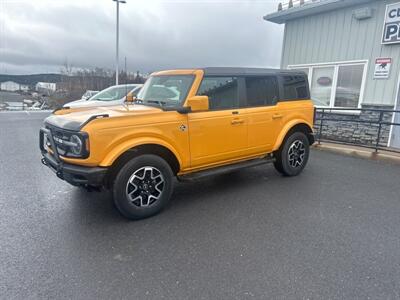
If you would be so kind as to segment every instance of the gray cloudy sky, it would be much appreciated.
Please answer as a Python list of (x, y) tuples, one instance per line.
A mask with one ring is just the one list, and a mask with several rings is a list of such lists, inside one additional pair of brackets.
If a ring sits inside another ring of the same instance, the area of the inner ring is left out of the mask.
[[(233, 0), (180, 0), (126, 0), (127, 4), (120, 5), (120, 64), (122, 68), (125, 55), (127, 59), (128, 71), (140, 70), (146, 72), (159, 69), (201, 66), (240, 66), (279, 67), (283, 30), (283, 26), (272, 24), (263, 20), (263, 15), (276, 10), (279, 1)], [(48, 72), (58, 72), (67, 59), (73, 66), (86, 68), (99, 67), (113, 69), (115, 58), (115, 3), (111, 0), (0, 0), (0, 73), (18, 74)]]

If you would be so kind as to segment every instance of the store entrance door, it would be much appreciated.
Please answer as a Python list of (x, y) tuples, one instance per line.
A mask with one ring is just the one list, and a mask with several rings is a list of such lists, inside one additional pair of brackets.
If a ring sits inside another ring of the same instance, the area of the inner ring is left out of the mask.
[[(389, 146), (395, 148), (399, 148), (400, 150), (400, 126), (393, 126), (395, 125), (391, 126), (391, 134), (389, 142)], [(395, 110), (400, 111), (400, 74), (399, 76), (398, 85), (396, 97), (396, 101)], [(400, 124), (400, 112), (398, 112), (394, 114), (392, 121), (394, 123)]]

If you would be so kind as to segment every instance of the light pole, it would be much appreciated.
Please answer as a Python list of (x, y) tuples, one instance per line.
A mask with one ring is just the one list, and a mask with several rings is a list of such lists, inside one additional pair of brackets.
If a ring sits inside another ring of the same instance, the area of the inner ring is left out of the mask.
[(119, 4), (122, 3), (126, 3), (126, 1), (124, 0), (114, 0), (112, 1), (116, 2), (116, 85), (118, 85), (119, 69)]

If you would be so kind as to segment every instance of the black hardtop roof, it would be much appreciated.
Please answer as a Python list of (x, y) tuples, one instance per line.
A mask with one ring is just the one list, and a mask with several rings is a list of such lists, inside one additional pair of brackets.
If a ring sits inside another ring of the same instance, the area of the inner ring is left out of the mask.
[(305, 75), (304, 71), (292, 70), (281, 69), (263, 68), (257, 68), (235, 67), (207, 67), (202, 69), (205, 75), (222, 76), (244, 76), (277, 75), (285, 75), (289, 74), (293, 75), (296, 74), (301, 75)]

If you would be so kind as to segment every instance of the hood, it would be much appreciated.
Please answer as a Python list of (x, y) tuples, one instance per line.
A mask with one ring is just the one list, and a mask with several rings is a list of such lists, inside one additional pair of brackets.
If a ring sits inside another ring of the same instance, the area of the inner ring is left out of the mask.
[(104, 107), (89, 107), (85, 108), (83, 107), (67, 109), (63, 109), (56, 111), (51, 115), (45, 119), (45, 123), (56, 127), (68, 130), (79, 131), (89, 122), (94, 119), (108, 117), (119, 117), (149, 114), (162, 111), (160, 108), (147, 106), (136, 104), (131, 104), (128, 106), (121, 105)]
[(79, 106), (87, 102), (88, 101), (84, 99), (80, 99), (78, 100), (72, 101), (67, 103), (63, 105), (64, 108), (68, 107), (72, 107)]
[(63, 106), (65, 108), (70, 107), (68, 108), (89, 107), (108, 106), (114, 106), (119, 104), (123, 104), (125, 99), (123, 98), (121, 99), (109, 101), (93, 100), (78, 100), (71, 102), (68, 103)]

